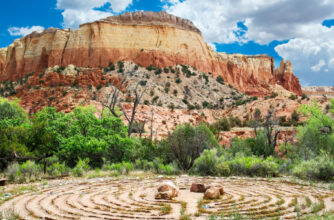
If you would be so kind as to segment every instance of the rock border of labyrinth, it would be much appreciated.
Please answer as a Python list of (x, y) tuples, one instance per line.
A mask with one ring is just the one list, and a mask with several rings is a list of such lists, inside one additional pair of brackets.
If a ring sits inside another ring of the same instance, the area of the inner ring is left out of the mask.
[[(207, 217), (213, 214), (219, 216), (223, 214), (226, 217), (231, 216), (237, 212), (250, 218), (270, 218), (281, 217), (285, 219), (293, 219), (311, 214), (321, 214), (328, 211), (334, 211), (334, 190), (276, 179), (237, 177), (222, 178), (187, 176), (178, 177), (171, 177), (161, 178), (157, 177), (141, 178), (100, 178), (87, 180), (55, 181), (46, 186), (40, 185), (38, 190), (15, 195), (0, 206), (0, 211), (13, 209), (24, 219), (78, 219), (82, 218), (87, 219), (179, 219), (181, 215), (188, 216), (192, 219)], [(203, 199), (203, 194), (189, 191), (192, 183), (215, 184), (221, 184), (224, 188), (224, 194), (217, 199), (209, 200)], [(159, 184), (166, 180), (173, 181), (179, 190), (178, 196), (170, 200), (155, 198)]]

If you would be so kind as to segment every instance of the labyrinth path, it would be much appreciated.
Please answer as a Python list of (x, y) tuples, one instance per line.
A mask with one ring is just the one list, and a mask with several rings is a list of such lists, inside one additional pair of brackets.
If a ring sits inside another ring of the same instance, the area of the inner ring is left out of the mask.
[[(213, 214), (219, 215), (223, 213), (226, 218), (236, 212), (253, 219), (275, 218), (288, 219), (295, 219), (299, 216), (304, 216), (314, 212), (320, 214), (326, 211), (334, 211), (334, 191), (303, 185), (264, 179), (238, 178), (205, 178), (183, 176), (169, 179), (175, 182), (180, 189), (178, 197), (170, 201), (153, 199), (158, 184), (167, 179), (156, 178), (138, 179), (101, 179), (65, 181), (61, 184), (50, 184), (35, 192), (29, 192), (15, 197), (0, 206), (0, 211), (14, 209), (22, 219), (140, 219), (179, 219), (182, 207), (185, 213), (193, 219), (206, 219)], [(220, 199), (212, 201), (202, 200), (203, 194), (190, 192), (189, 188), (193, 182), (200, 183), (219, 183), (223, 185), (225, 193)]]

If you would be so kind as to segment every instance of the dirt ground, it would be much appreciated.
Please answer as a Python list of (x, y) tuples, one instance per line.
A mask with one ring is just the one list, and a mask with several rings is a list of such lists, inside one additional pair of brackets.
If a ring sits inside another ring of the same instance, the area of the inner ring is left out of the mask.
[[(286, 181), (282, 179), (272, 179), (235, 177), (225, 178), (203, 177), (194, 177), (186, 175), (176, 177), (148, 176), (115, 178), (75, 179), (61, 180), (38, 183), (15, 195), (7, 195), (7, 199), (0, 205), (0, 211), (13, 210), (23, 219), (147, 219), (180, 219), (181, 215), (186, 215), (193, 219), (207, 219), (213, 215), (227, 218), (233, 214), (238, 213), (251, 219), (277, 218), (284, 219), (294, 219), (314, 213), (333, 212), (334, 208), (334, 191), (323, 187)], [(190, 192), (191, 183), (219, 183), (223, 185), (225, 193), (219, 200), (202, 200), (204, 194)], [(179, 188), (179, 195), (172, 201), (154, 199), (157, 186), (167, 179), (173, 181)], [(12, 184), (2, 189), (3, 193), (12, 188)]]

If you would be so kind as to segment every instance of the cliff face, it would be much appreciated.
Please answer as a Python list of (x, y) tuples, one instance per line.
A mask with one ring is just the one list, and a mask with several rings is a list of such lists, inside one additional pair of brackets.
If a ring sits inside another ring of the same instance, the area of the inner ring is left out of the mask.
[(301, 91), (298, 79), (294, 76), (289, 62), (284, 63), (283, 70), (274, 70), (274, 59), (266, 55), (256, 56), (247, 56), (236, 54), (229, 55), (212, 51), (204, 41), (200, 32), (190, 21), (170, 15), (165, 12), (135, 12), (103, 19), (99, 21), (84, 24), (77, 30), (48, 29), (41, 33), (33, 33), (23, 38), (17, 40), (7, 48), (0, 50), (0, 81), (20, 79), (29, 73), (43, 71), (48, 67), (52, 67), (56, 65), (65, 66), (72, 64), (84, 67), (89, 66), (93, 67), (108, 66), (109, 62), (132, 61), (143, 66), (151, 65), (161, 67), (173, 66), (177, 64), (183, 64), (196, 67), (200, 71), (211, 72), (214, 77), (221, 75), (226, 81), (239, 90), (251, 95), (262, 95), (270, 93), (269, 84), (277, 83), (287, 89), (300, 95)]

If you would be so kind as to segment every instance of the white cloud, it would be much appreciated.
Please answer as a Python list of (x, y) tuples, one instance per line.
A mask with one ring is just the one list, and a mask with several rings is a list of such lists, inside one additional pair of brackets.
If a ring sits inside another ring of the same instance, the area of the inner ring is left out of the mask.
[[(333, 75), (334, 71), (334, 27), (328, 28), (323, 26), (319, 25), (314, 27), (312, 34), (306, 35), (305, 36), (289, 40), (287, 43), (279, 45), (275, 47), (276, 52), (283, 58), (291, 60), (295, 70), (296, 76), (302, 77), (315, 84), (330, 85), (334, 85), (334, 79)], [(314, 74), (315, 71), (318, 74)]]
[[(334, 0), (226, 0), (208, 0), (204, 1), (192, 0), (161, 0), (166, 3), (165, 8), (168, 12), (178, 16), (192, 20), (197, 27), (201, 30), (205, 39), (210, 43), (232, 43), (236, 42), (241, 43), (253, 41), (259, 44), (267, 44), (275, 40), (279, 41), (288, 40), (288, 43), (279, 45), (275, 49), (279, 55), (285, 59), (291, 60), (296, 74), (305, 81), (315, 83), (329, 79), (327, 83), (334, 84), (334, 77), (330, 75), (334, 73), (334, 27), (330, 28), (321, 25), (324, 20), (334, 18)], [(237, 22), (241, 22), (248, 27), (244, 30)], [(321, 73), (323, 77), (316, 78)]]
[(326, 64), (326, 62), (322, 59), (321, 59), (318, 64), (315, 65), (311, 67), (311, 70), (315, 72), (319, 72)]
[(66, 9), (63, 13), (62, 11), (63, 21), (63, 26), (66, 27), (76, 28), (77, 27), (81, 24), (88, 22), (90, 22), (104, 18), (110, 16), (112, 16), (112, 13), (89, 9), (85, 10)]
[(44, 30), (44, 27), (38, 26), (34, 26), (30, 27), (12, 27), (8, 29), (9, 32), (11, 36), (25, 36), (35, 31), (36, 31), (40, 32)]
[[(77, 28), (80, 24), (93, 21), (109, 16), (113, 15), (112, 12), (117, 13), (124, 11), (131, 3), (132, 5), (132, 0), (57, 0), (57, 8), (65, 11), (62, 12), (63, 18), (63, 27)], [(97, 9), (107, 5), (110, 4), (107, 11), (103, 11)]]
[[(182, 1), (176, 0), (162, 0), (166, 3), (165, 8), (168, 12), (178, 16), (192, 20), (201, 30), (205, 38), (210, 42), (222, 43), (243, 42), (251, 40), (261, 44), (267, 44), (274, 40), (284, 40), (298, 37), (302, 37), (306, 34), (312, 34), (312, 30), (316, 25), (321, 24), (323, 20), (334, 17), (334, 1), (324, 0), (226, 0), (209, 0), (205, 1), (191, 0), (186, 0)], [(236, 34), (241, 28), (236, 24), (243, 21), (249, 30), (241, 37)]]

